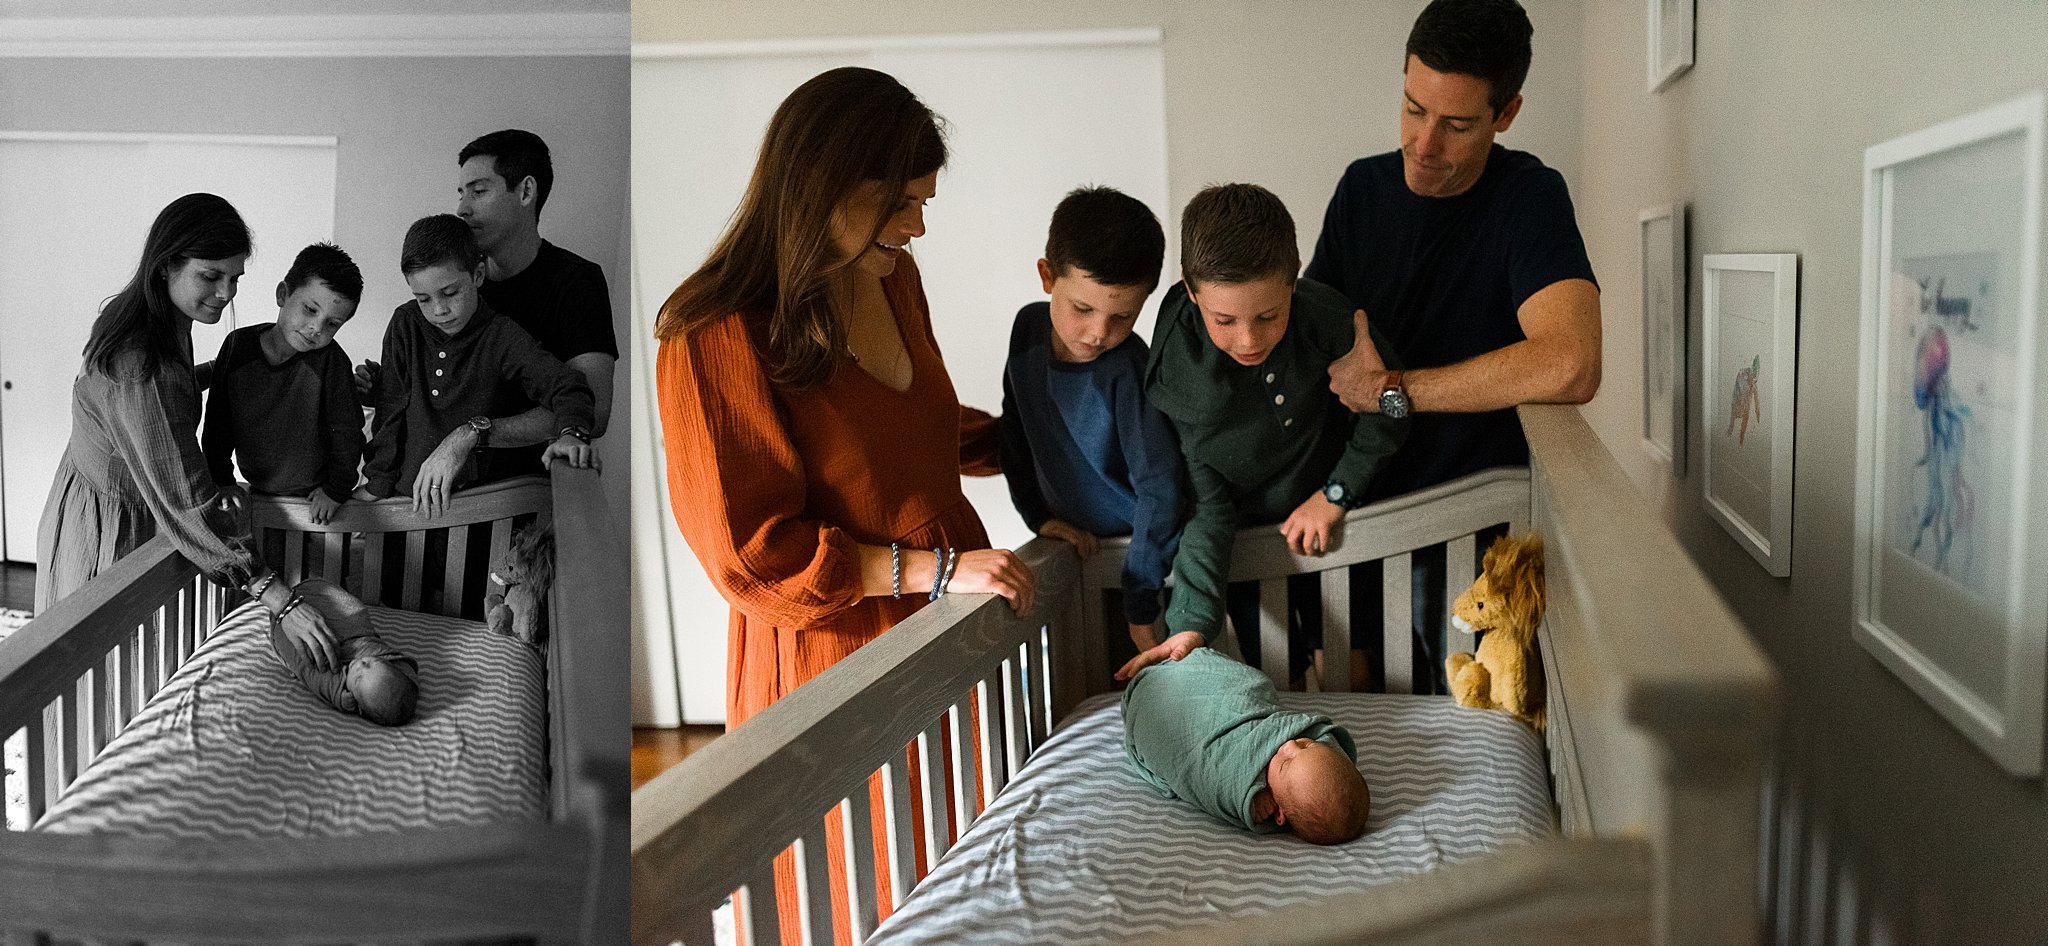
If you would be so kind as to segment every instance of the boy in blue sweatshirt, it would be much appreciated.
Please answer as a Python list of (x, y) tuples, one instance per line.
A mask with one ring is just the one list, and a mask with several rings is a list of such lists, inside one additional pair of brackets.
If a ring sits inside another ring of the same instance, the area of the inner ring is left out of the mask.
[(1161, 590), (1175, 553), (1182, 496), (1180, 451), (1166, 418), (1147, 403), (1143, 387), (1148, 348), (1132, 331), (1148, 296), (1156, 288), (1163, 263), (1164, 235), (1156, 216), (1141, 202), (1109, 187), (1083, 187), (1068, 194), (1055, 209), (1038, 271), (1050, 301), (1025, 305), (1016, 316), (1004, 376), (1002, 462), (1013, 501), (1033, 532), (1073, 543), (1084, 557), (1095, 551), (1097, 536), (1131, 536), (1123, 565), (1123, 603), (1131, 638), (1140, 653), (1157, 646)]

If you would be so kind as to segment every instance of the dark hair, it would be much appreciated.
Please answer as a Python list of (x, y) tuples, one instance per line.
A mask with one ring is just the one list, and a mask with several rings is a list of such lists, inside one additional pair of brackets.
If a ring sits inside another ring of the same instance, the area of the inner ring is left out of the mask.
[(1111, 286), (1145, 286), (1148, 292), (1158, 284), (1165, 244), (1163, 230), (1156, 216), (1144, 203), (1109, 186), (1090, 186), (1072, 190), (1058, 204), (1052, 216), (1045, 251), (1046, 259), (1056, 277), (1064, 275), (1077, 268), (1096, 281)]
[(420, 219), (409, 227), (403, 242), (400, 261), (402, 274), (407, 276), (435, 265), (451, 264), (466, 272), (472, 272), (484, 263), (484, 257), (468, 224), (452, 214), (437, 214)]
[[(878, 182), (891, 206), (908, 182), (936, 172), (947, 157), (940, 119), (895, 78), (870, 68), (844, 67), (827, 71), (803, 83), (782, 102), (771, 119), (748, 187), (728, 227), (704, 263), (668, 297), (654, 327), (658, 339), (687, 333), (737, 312), (747, 317), (774, 383), (798, 389), (820, 384), (839, 362), (846, 345), (845, 322), (832, 310), (828, 278), (856, 260), (838, 258), (831, 241), (831, 219), (864, 182)], [(889, 217), (877, 216), (869, 241), (878, 238)]]
[(1405, 50), (1434, 71), (1474, 76), (1490, 83), (1489, 104), (1497, 118), (1521, 89), (1532, 60), (1531, 39), (1534, 29), (1524, 9), (1514, 0), (1433, 0), (1415, 20)]
[(317, 279), (330, 289), (353, 302), (360, 302), (363, 285), (363, 279), (360, 269), (348, 255), (335, 244), (320, 241), (301, 250), (283, 279), (286, 293), (294, 292), (306, 285), (308, 281)]
[(494, 172), (502, 178), (507, 189), (512, 189), (529, 176), (536, 180), (535, 216), (539, 215), (551, 191), (553, 175), (550, 153), (544, 140), (534, 133), (518, 129), (507, 129), (480, 136), (469, 143), (458, 153), (458, 166), (477, 156), (492, 157)]
[(86, 370), (103, 375), (113, 375), (117, 358), (131, 350), (139, 353), (142, 378), (154, 378), (165, 360), (185, 357), (180, 341), (182, 315), (170, 298), (167, 285), (168, 270), (190, 259), (215, 260), (251, 253), (253, 238), (238, 212), (223, 197), (197, 192), (176, 198), (159, 213), (147, 234), (141, 258), (130, 281), (104, 304), (94, 323), (84, 353)]
[(1282, 273), (1293, 281), (1301, 267), (1294, 223), (1284, 203), (1269, 190), (1254, 184), (1234, 183), (1209, 186), (1192, 198), (1183, 212), (1181, 246), (1182, 277), (1192, 291), (1198, 282), (1243, 283)]

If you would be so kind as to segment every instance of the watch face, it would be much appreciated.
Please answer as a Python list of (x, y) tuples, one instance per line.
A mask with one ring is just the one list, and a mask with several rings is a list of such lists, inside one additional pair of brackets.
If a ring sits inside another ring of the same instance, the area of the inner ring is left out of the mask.
[(1379, 403), (1381, 413), (1391, 418), (1398, 419), (1405, 418), (1409, 412), (1409, 403), (1405, 393), (1396, 389), (1381, 392)]
[(1324, 498), (1334, 504), (1343, 504), (1345, 497), (1345, 491), (1341, 483), (1329, 483), (1323, 489)]

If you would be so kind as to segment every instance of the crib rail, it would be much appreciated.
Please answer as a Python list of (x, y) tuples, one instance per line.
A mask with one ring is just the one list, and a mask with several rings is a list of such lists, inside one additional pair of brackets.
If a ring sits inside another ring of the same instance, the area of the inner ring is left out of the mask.
[[(1019, 618), (1002, 599), (977, 595), (945, 596), (759, 713), (733, 735), (715, 741), (634, 794), (632, 806), (632, 937), (637, 943), (711, 943), (710, 913), (731, 893), (746, 942), (777, 942), (777, 911), (771, 859), (792, 845), (797, 863), (799, 904), (810, 942), (830, 942), (835, 925), (850, 922), (856, 943), (872, 930), (880, 910), (877, 876), (885, 870), (893, 907), (918, 879), (915, 851), (921, 841), (932, 864), (1045, 737), (1052, 721), (1047, 663), (1047, 627), (1057, 625), (1075, 598), (1078, 564), (1068, 545), (1037, 539), (1018, 552), (1038, 577), (1034, 612)], [(829, 830), (852, 855), (845, 896), (852, 916), (833, 916), (825, 857)], [(871, 775), (882, 782), (883, 856), (875, 858), (866, 833), (874, 813), (869, 786)], [(911, 779), (905, 753), (917, 759), (920, 778)]]
[[(1428, 546), (1445, 545), (1443, 600), (1448, 603), (1464, 591), (1478, 574), (1477, 533), (1501, 524), (1516, 532), (1526, 528), (1530, 507), (1529, 470), (1517, 467), (1488, 470), (1349, 512), (1328, 551), (1320, 556), (1293, 555), (1276, 526), (1240, 529), (1233, 544), (1230, 582), (1257, 582), (1260, 602), (1258, 626), (1233, 630), (1234, 638), (1255, 632), (1260, 640), (1258, 663), (1279, 690), (1293, 689), (1288, 660), (1287, 616), (1290, 602), (1289, 576), (1318, 573), (1323, 658), (1320, 675), (1304, 682), (1322, 692), (1343, 692), (1367, 688), (1350, 676), (1354, 624), (1363, 624), (1379, 649), (1385, 692), (1408, 693), (1418, 690), (1412, 675), (1411, 563), (1414, 553)], [(1129, 538), (1103, 539), (1100, 549), (1083, 564), (1082, 593), (1088, 618), (1080, 627), (1122, 628), (1122, 616), (1111, 611), (1108, 592), (1121, 588), (1121, 565)], [(1065, 682), (1061, 712), (1086, 695), (1110, 689), (1109, 660), (1100, 650), (1113, 634), (1097, 642), (1076, 640), (1076, 646), (1090, 651), (1087, 665)], [(1351, 600), (1351, 569), (1374, 562), (1380, 563), (1381, 607), (1376, 615)], [(1443, 629), (1449, 652), (1473, 650), (1473, 636), (1446, 625)], [(1243, 659), (1241, 648), (1228, 639), (1213, 643)]]

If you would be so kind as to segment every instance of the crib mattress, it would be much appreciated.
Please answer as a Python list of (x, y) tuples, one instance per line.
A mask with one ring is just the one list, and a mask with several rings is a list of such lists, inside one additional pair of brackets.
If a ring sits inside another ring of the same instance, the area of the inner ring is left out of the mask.
[(329, 837), (544, 818), (547, 812), (544, 667), (535, 652), (470, 620), (372, 607), (369, 615), (382, 636), (419, 662), (416, 718), (400, 728), (382, 727), (328, 707), (290, 676), (269, 647), (266, 616), (251, 602), (230, 615), (37, 823), (36, 830), (184, 839)]
[(1378, 884), (1493, 851), (1502, 845), (1555, 835), (1555, 823), (1540, 738), (1502, 712), (1461, 708), (1446, 697), (1369, 694), (1285, 694), (1282, 706), (1328, 714), (1353, 733), (1374, 803), (1366, 835), (1350, 844), (1318, 848), (1287, 834), (1257, 835), (1227, 826), (1184, 801), (1164, 799), (1128, 769), (1123, 753), (1121, 712), (1113, 693), (1089, 699), (1046, 743), (868, 944), (927, 944), (1106, 944), (1281, 908)]

